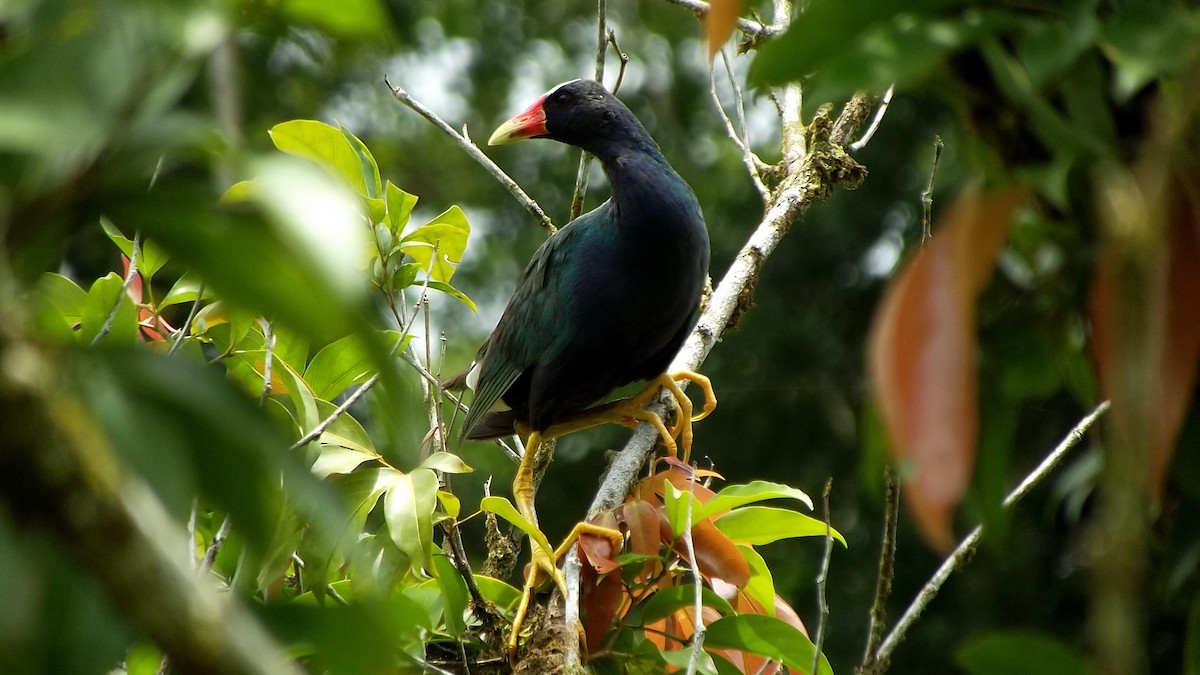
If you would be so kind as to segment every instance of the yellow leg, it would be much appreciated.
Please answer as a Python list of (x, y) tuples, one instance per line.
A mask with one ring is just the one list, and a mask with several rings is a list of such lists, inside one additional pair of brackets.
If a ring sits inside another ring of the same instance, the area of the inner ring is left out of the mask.
[[(521, 598), (515, 614), (508, 643), (509, 657), (515, 657), (519, 642), (520, 632), (532, 601), (532, 594), (547, 575), (552, 579), (564, 597), (566, 593), (565, 580), (557, 565), (557, 560), (562, 557), (581, 534), (591, 534), (608, 538), (618, 551), (623, 544), (623, 536), (619, 531), (587, 523), (578, 523), (560, 547), (553, 551), (546, 550), (531, 540), (531, 563), (525, 580)], [(529, 434), (524, 455), (518, 469), (513, 488), (517, 508), (521, 515), (535, 527), (539, 527), (534, 502), (533, 471), (545, 434), (536, 431)]]
[[(543, 572), (551, 577), (565, 596), (565, 582), (555, 563), (555, 552), (542, 549), (540, 545), (531, 540), (531, 565), (526, 576), (521, 599), (514, 617), (513, 625), (508, 644), (510, 656), (515, 655), (519, 640), (520, 631), (528, 611), (533, 593), (543, 578)], [(533, 472), (536, 461), (537, 454), (541, 449), (543, 433), (535, 431), (529, 434), (525, 451), (514, 481), (513, 490), (516, 506), (521, 515), (535, 527), (539, 527), (534, 503)]]

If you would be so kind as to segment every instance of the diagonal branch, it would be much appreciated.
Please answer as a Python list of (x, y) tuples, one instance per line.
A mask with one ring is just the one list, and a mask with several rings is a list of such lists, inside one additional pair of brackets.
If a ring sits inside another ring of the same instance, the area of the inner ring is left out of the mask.
[(553, 234), (557, 229), (552, 220), (537, 203), (522, 188), (485, 154), (478, 147), (468, 136), (455, 130), (435, 113), (416, 100), (404, 89), (391, 83), (385, 75), (384, 82), (396, 99), (424, 117), (458, 143), (467, 154), (474, 159), (498, 180), (534, 217), (548, 234)]
[[(831, 128), (854, 129), (871, 111), (857, 95), (845, 108), (834, 124), (822, 113), (814, 119), (805, 142), (807, 152), (796, 162), (784, 165), (785, 174), (774, 199), (762, 220), (715, 289), (696, 327), (667, 371), (698, 370), (725, 330), (736, 325), (750, 298), (763, 265), (793, 224), (799, 220), (812, 205), (829, 197), (836, 186), (856, 187), (865, 176), (865, 170), (848, 156), (842, 147), (830, 141)], [(659, 435), (653, 426), (643, 423), (613, 460), (589, 509), (589, 516), (611, 509), (620, 504), (637, 479)], [(573, 548), (563, 563), (568, 592), (564, 617), (570, 626), (579, 620), (580, 563)], [(669, 408), (661, 397), (656, 404), (660, 416)], [(579, 654), (567, 655), (569, 665), (579, 663)], [(800, 139), (800, 133), (784, 137)], [(798, 95), (792, 99), (799, 105)]]

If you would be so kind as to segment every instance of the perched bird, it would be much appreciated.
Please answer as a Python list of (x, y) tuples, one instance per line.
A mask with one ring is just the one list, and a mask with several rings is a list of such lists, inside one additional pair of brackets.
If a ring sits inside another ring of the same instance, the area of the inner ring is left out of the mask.
[[(715, 404), (705, 378), (690, 372), (667, 377), (664, 372), (697, 322), (710, 256), (708, 234), (697, 199), (632, 112), (596, 81), (576, 80), (559, 85), (496, 130), (488, 142), (494, 146), (531, 138), (547, 138), (582, 148), (600, 160), (611, 186), (612, 198), (554, 233), (534, 254), (493, 333), (484, 341), (471, 368), (447, 382), (449, 388), (465, 384), (476, 392), (463, 426), (466, 437), (481, 440), (519, 432), (530, 437), (513, 489), (519, 511), (536, 527), (531, 479), (533, 460), (543, 439), (606, 422), (628, 423), (639, 418), (655, 423), (669, 448), (676, 444), (660, 419), (641, 408), (664, 385), (673, 392), (681, 408), (678, 426), (685, 452), (690, 444), (691, 406), (674, 381), (685, 378), (705, 386), (705, 415)], [(541, 569), (562, 584), (551, 553), (534, 546), (534, 561), (518, 617), (522, 617)], [(617, 388), (645, 379), (653, 383), (641, 395), (593, 409)], [(509, 647), (515, 647), (519, 625), (515, 626)], [(509, 410), (491, 410), (502, 399)]]

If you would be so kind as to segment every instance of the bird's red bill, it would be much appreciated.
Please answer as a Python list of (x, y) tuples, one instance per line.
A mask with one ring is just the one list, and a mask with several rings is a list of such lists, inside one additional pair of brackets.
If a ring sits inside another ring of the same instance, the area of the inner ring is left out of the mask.
[(515, 116), (496, 129), (489, 139), (488, 146), (494, 146), (514, 142), (537, 136), (549, 134), (546, 128), (546, 118), (543, 106), (546, 97), (542, 96), (523, 112)]

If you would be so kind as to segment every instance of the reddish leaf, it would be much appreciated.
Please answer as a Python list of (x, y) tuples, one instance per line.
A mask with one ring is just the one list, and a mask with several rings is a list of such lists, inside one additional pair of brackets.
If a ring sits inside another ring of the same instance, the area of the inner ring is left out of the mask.
[(1115, 431), (1131, 443), (1144, 444), (1149, 460), (1144, 479), (1148, 493), (1158, 497), (1196, 384), (1200, 347), (1200, 202), (1194, 181), (1176, 174), (1170, 178), (1163, 200), (1165, 215), (1166, 250), (1145, 251), (1146, 240), (1115, 237), (1108, 242), (1096, 270), (1092, 290), (1093, 354), (1101, 390), (1112, 403), (1110, 418)]
[(708, 49), (708, 57), (710, 61), (730, 37), (736, 27), (741, 5), (741, 0), (711, 0), (706, 20), (706, 25)]
[[(661, 513), (662, 503), (655, 504), (639, 499), (631, 499), (617, 508), (617, 520), (624, 524), (629, 535), (629, 549), (631, 553), (642, 555), (655, 555), (659, 553), (662, 541), (662, 524), (665, 520), (665, 514)], [(662, 563), (657, 560), (647, 560), (643, 565), (641, 570), (635, 577), (637, 581), (641, 582), (661, 572)]]
[(897, 462), (912, 464), (905, 493), (908, 505), (926, 541), (939, 550), (947, 550), (954, 544), (950, 521), (968, 485), (973, 466), (978, 433), (976, 353), (974, 302), (987, 281), (1010, 228), (1013, 212), (1024, 199), (1024, 190), (1015, 189), (987, 198), (974, 189), (961, 196), (944, 217), (933, 239), (914, 257), (894, 281), (875, 316), (868, 356), (874, 390)]
[(647, 479), (652, 487), (654, 494), (661, 495), (665, 494), (664, 483), (669, 482), (679, 490), (683, 492), (691, 491), (701, 504), (706, 503), (715, 496), (715, 492), (709, 488), (695, 481), (692, 475), (677, 468), (671, 468), (657, 473)]
[[(694, 526), (691, 531), (692, 540), (696, 555), (697, 566), (704, 577), (711, 578), (718, 578), (739, 588), (744, 587), (749, 581), (750, 569), (736, 544), (717, 529), (710, 519), (705, 519)], [(685, 543), (681, 540), (675, 544), (674, 550), (685, 560), (690, 560)]]
[(603, 575), (597, 582), (595, 573), (590, 571), (590, 566), (584, 565), (583, 570), (580, 602), (587, 649), (590, 654), (601, 648), (603, 637), (612, 625), (614, 619), (626, 604), (629, 597), (619, 573)]
[[(586, 533), (581, 533), (578, 540), (581, 555), (584, 563), (590, 565), (599, 574), (604, 574), (619, 569), (620, 565), (615, 558), (621, 551), (614, 549), (612, 541), (604, 537)], [(589, 521), (593, 524), (602, 527), (615, 530), (618, 528), (618, 521), (615, 515), (611, 511), (598, 514)]]

